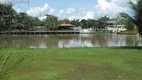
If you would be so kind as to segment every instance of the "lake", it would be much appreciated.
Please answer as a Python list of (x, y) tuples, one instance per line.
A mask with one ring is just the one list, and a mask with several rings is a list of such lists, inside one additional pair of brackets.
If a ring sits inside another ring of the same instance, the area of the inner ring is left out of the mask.
[(72, 34), (56, 35), (0, 35), (0, 47), (8, 47), (25, 48), (62, 48), (79, 47), (113, 47), (130, 46), (142, 46), (142, 39), (141, 39), (135, 35), (121, 35), (105, 33), (97, 33), (95, 34)]

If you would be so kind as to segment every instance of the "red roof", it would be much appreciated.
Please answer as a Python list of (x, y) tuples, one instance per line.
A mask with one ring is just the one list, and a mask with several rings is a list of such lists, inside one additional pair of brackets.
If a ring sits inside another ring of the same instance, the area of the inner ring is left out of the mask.
[(69, 24), (63, 24), (65, 23), (58, 25), (61, 27), (73, 27), (75, 25)]

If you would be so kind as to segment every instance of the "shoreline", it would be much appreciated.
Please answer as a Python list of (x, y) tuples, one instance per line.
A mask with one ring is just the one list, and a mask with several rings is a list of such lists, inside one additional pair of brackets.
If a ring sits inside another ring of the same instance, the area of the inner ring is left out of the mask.
[[(104, 31), (105, 32), (99, 31), (92, 31), (88, 32), (78, 31), (70, 30), (67, 30), (63, 31), (8, 31), (10, 32), (6, 31), (0, 32), (0, 35), (27, 35), (25, 34), (34, 35), (38, 35), (51, 34), (90, 34), (103, 33), (107, 33), (114, 34), (116, 33), (112, 33)], [(133, 32), (119, 32), (115, 34), (126, 35), (137, 35), (137, 33)]]

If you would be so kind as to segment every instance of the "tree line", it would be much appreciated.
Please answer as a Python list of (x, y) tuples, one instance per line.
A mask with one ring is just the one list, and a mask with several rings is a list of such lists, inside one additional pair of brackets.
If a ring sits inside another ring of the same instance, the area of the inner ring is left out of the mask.
[(72, 20), (66, 19), (60, 20), (57, 16), (46, 14), (46, 19), (42, 20), (42, 21), (37, 18), (38, 17), (33, 17), (28, 15), (25, 13), (18, 13), (13, 9), (11, 4), (0, 4), (0, 29), (1, 31), (6, 30), (17, 29), (21, 30), (22, 29), (27, 30), (31, 30), (33, 29), (37, 26), (45, 27), (48, 29), (46, 30), (53, 29), (57, 29), (58, 25), (62, 24), (63, 23), (68, 23), (72, 24), (77, 27), (79, 26), (83, 28), (91, 28), (98, 29), (98, 28), (100, 29), (105, 28), (106, 24), (106, 22), (110, 19), (106, 16), (102, 17), (96, 20), (94, 19), (87, 19), (89, 20), (81, 19), (83, 20), (76, 19)]
[(12, 4), (1, 4), (0, 2), (0, 31), (8, 30), (15, 29), (20, 29), (18, 30), (22, 29), (29, 30), (33, 28), (35, 26), (41, 25), (41, 22), (38, 18), (30, 16), (25, 13), (18, 13), (12, 8)]
[[(0, 4), (0, 29), (1, 31), (8, 30), (17, 29), (22, 30), (20, 29), (27, 30), (32, 30), (38, 26), (43, 27), (44, 27), (48, 30), (55, 29), (57, 29), (58, 25), (62, 24), (63, 23), (68, 23), (72, 24), (77, 27), (79, 27), (79, 26), (83, 28), (83, 29), (86, 28), (100, 29), (104, 29), (107, 24), (107, 21), (116, 21), (117, 24), (122, 24), (126, 25), (127, 29), (129, 30), (133, 30), (134, 28), (134, 24), (129, 18), (131, 17), (127, 16), (123, 16), (125, 15), (121, 13), (120, 15), (115, 18), (111, 19), (108, 17), (107, 16), (101, 17), (97, 19), (86, 19), (88, 20), (82, 19), (83, 20), (75, 19), (74, 20), (64, 19), (62, 20), (57, 17), (57, 16), (46, 14), (46, 19), (42, 20), (38, 19), (40, 18), (29, 16), (28, 14), (24, 13), (18, 13), (13, 9), (11, 4)], [(141, 29), (140, 27), (139, 29)]]

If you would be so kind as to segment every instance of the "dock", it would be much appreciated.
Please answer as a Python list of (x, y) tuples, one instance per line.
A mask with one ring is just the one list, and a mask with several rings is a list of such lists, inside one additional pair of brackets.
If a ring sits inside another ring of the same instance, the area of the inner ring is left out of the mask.
[(24, 35), (25, 34), (32, 35), (36, 34), (36, 35), (40, 34), (38, 35), (43, 34), (80, 34), (80, 31), (73, 31), (75, 30), (70, 31), (66, 30), (67, 31), (6, 31), (0, 32), (0, 35), (6, 34), (9, 35)]

